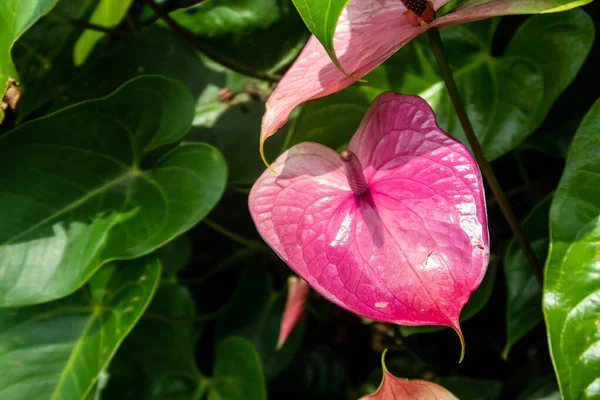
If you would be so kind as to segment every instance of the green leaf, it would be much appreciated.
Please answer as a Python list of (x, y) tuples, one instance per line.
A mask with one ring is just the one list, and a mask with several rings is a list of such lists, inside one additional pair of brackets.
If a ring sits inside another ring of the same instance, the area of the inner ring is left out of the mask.
[(561, 397), (556, 380), (554, 376), (550, 376), (545, 378), (537, 380), (518, 396), (516, 400), (561, 400)]
[[(532, 274), (525, 256), (519, 245), (512, 239), (506, 249), (504, 256), (504, 270), (507, 289), (507, 308), (506, 312), (507, 334), (507, 341), (503, 353), (503, 358), (506, 358), (511, 347), (537, 325), (543, 318), (541, 306), (541, 287), (535, 276)], [(549, 243), (549, 236), (548, 221), (552, 194), (535, 206), (531, 212), (522, 223), (523, 232), (528, 240), (536, 257), (540, 263), (545, 262)]]
[(216, 348), (215, 362), (213, 374), (210, 383), (210, 400), (259, 400), (266, 399), (266, 390), (264, 376), (263, 376), (258, 356), (252, 345), (248, 340), (237, 337), (230, 337), (220, 342)]
[(281, 372), (292, 360), (300, 348), (305, 329), (306, 317), (301, 318), (280, 350), (276, 350), (279, 330), (286, 299), (285, 292), (277, 293), (273, 291), (269, 277), (264, 269), (259, 269), (254, 265), (245, 269), (239, 277), (239, 284), (231, 300), (219, 316), (219, 320), (215, 328), (215, 341), (231, 336), (237, 336), (247, 338), (253, 344), (259, 356), (266, 380), (271, 380)]
[(195, 351), (196, 343), (204, 327), (204, 322), (198, 319), (191, 292), (184, 286), (179, 284), (175, 274), (189, 261), (190, 251), (189, 242), (186, 236), (181, 236), (153, 253), (159, 257), (163, 266), (163, 276), (159, 287), (143, 318), (135, 327), (121, 347), (108, 371), (110, 377), (108, 386), (103, 392), (105, 399), (136, 400), (199, 399), (206, 388), (208, 380), (199, 372), (195, 359)]
[(478, 380), (462, 377), (450, 377), (446, 378), (438, 378), (436, 382), (451, 392), (457, 397), (462, 400), (499, 400), (502, 389), (502, 382), (491, 380)]
[(575, 136), (568, 155), (565, 170), (553, 200), (550, 212), (550, 251), (546, 266), (543, 296), (543, 308), (546, 321), (551, 354), (563, 399), (591, 399), (600, 397), (600, 379), (597, 374), (600, 369), (600, 330), (598, 319), (600, 312), (600, 276), (597, 271), (600, 258), (600, 206), (598, 202), (600, 195), (600, 160), (597, 155), (600, 144), (600, 101), (598, 101), (587, 114)]
[(88, 0), (71, 0), (69, 1), (60, 1), (49, 13), (44, 16), (20, 37), (15, 43), (12, 52), (16, 67), (19, 74), (22, 91), (17, 112), (20, 120), (45, 103), (52, 96), (58, 96), (68, 85), (76, 73), (72, 55), (75, 42), (84, 30), (76, 28), (69, 19), (83, 20), (88, 19), (97, 2)]
[(104, 391), (104, 398), (126, 400), (153, 399), (157, 400), (176, 399), (194, 399), (195, 394), (204, 392), (207, 382), (198, 369), (194, 357), (196, 344), (200, 331), (195, 322), (196, 314), (192, 297), (188, 289), (183, 286), (172, 283), (163, 283), (159, 288), (153, 301), (144, 317), (123, 344), (109, 370), (110, 379), (108, 387)]
[(212, 147), (204, 144), (187, 144), (176, 146), (154, 163), (148, 156), (151, 150), (180, 139), (189, 127), (193, 112), (193, 101), (184, 87), (174, 81), (157, 77), (146, 77), (133, 80), (108, 97), (76, 105), (44, 118), (22, 125), (0, 138), (0, 185), (5, 193), (0, 199), (0, 207), (11, 212), (0, 215), (0, 225), (5, 227), (0, 234), (0, 305), (8, 306), (38, 303), (66, 295), (80, 286), (106, 261), (118, 258), (133, 258), (150, 252), (190, 228), (203, 218), (220, 199), (226, 185), (226, 165), (220, 153)]
[[(32, 25), (40, 18), (54, 7), (58, 0), (3, 0), (0, 6), (0, 98), (3, 96), (5, 87), (10, 77), (19, 81), (19, 76), (12, 59), (11, 50), (16, 40)], [(2, 121), (5, 113), (0, 109), (0, 124)]]
[(124, 339), (139, 319), (152, 298), (160, 278), (160, 263), (157, 258), (150, 257), (132, 261), (112, 263), (99, 270), (90, 280), (90, 285), (64, 299), (48, 304), (17, 309), (0, 310), (0, 340), (2, 351), (0, 362), (3, 366), (3, 373), (0, 377), (0, 397), (13, 400), (82, 399), (90, 392), (100, 373), (107, 365)]
[[(89, 20), (90, 23), (107, 28), (113, 28), (119, 24), (126, 15), (134, 0), (122, 0), (118, 1), (110, 0), (100, 0)], [(79, 65), (83, 64), (94, 47), (97, 42), (103, 38), (107, 34), (87, 28), (76, 42), (73, 51), (73, 57), (75, 65)]]
[[(490, 19), (465, 25), (459, 25), (441, 30), (444, 43), (457, 83), (476, 133), (488, 159), (493, 160), (514, 149), (539, 126), (558, 97), (575, 77), (591, 49), (594, 37), (594, 24), (584, 11), (576, 9), (568, 12), (531, 17), (519, 28), (502, 56), (492, 57), (492, 43), (498, 19)], [(423, 96), (435, 110), (438, 123), (444, 130), (468, 145), (467, 141), (427, 44), (418, 38), (366, 77), (367, 83), (357, 83), (345, 90), (321, 99), (314, 100), (306, 104), (298, 116), (289, 143), (297, 143), (316, 136), (319, 131), (327, 133), (321, 136), (335, 135), (336, 147), (348, 141), (360, 122), (359, 116), (364, 115), (367, 106), (377, 94), (387, 90)], [(352, 109), (355, 114), (343, 122), (339, 117), (340, 111)], [(332, 140), (319, 138), (319, 142)], [(338, 109), (335, 104), (344, 105)]]
[(340, 63), (336, 55), (333, 43), (333, 39), (338, 21), (343, 10), (346, 6), (349, 0), (292, 0), (306, 25), (311, 32), (320, 42), (336, 66), (343, 71)]
[[(498, 262), (499, 261), (498, 257), (491, 255), (487, 271), (479, 287), (472, 293), (467, 303), (462, 310), (460, 318), (460, 322), (462, 323), (468, 320), (479, 312), (487, 303), (494, 288)], [(399, 326), (400, 331), (404, 337), (414, 334), (423, 333), (433, 333), (448, 328), (447, 326)]]
[(231, 69), (253, 76), (262, 76), (271, 80), (275, 79), (274, 74), (293, 61), (299, 53), (308, 37), (308, 33), (290, 2), (278, 0), (221, 0), (202, 2), (190, 8), (178, 10), (168, 14), (181, 25), (196, 35), (203, 46), (203, 53)]
[[(259, 155), (259, 145), (258, 136), (265, 107), (264, 99), (253, 99), (244, 93), (237, 95), (233, 104), (226, 104), (218, 100), (218, 88), (210, 84), (200, 97), (196, 107), (196, 113), (192, 128), (185, 140), (200, 141), (212, 144), (222, 152), (228, 163), (230, 174), (229, 184), (250, 187), (264, 171), (265, 167)], [(276, 158), (280, 153), (285, 134), (273, 139), (273, 143), (267, 143), (265, 152), (269, 157)], [(224, 86), (228, 88), (235, 88), (237, 79), (244, 76), (228, 71), (227, 76), (227, 82)], [(249, 86), (254, 87), (250, 82)]]

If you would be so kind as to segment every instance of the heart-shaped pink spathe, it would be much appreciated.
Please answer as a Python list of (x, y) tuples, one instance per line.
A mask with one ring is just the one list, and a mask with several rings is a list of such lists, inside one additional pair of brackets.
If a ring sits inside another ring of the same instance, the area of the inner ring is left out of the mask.
[[(260, 235), (284, 261), (319, 293), (337, 305), (367, 318), (404, 325), (446, 325), (455, 329), (462, 340), (459, 324), (460, 311), (484, 276), (489, 258), (488, 236), (484, 192), (480, 172), (471, 154), (461, 143), (445, 134), (437, 125), (432, 109), (422, 98), (386, 92), (375, 99), (348, 147), (355, 159), (347, 163), (333, 150), (315, 143), (300, 143), (282, 154), (272, 165), (274, 172), (266, 170), (253, 186), (249, 198), (250, 211)], [(363, 178), (357, 170), (363, 172), (369, 189), (363, 195), (357, 188)]]

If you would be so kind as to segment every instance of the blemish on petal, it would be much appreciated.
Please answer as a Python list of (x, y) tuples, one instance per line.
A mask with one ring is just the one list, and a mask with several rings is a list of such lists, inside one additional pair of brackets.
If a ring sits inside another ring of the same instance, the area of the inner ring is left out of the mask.
[(385, 308), (387, 307), (389, 303), (387, 302), (378, 302), (376, 303), (375, 304), (375, 308), (381, 308), (379, 309)]
[(9, 360), (8, 363), (9, 365), (16, 366), (21, 366), (24, 364), (19, 360)]

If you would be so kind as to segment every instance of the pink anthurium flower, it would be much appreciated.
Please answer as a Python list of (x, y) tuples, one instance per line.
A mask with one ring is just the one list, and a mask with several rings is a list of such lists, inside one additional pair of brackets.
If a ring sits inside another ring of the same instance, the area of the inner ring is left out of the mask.
[(385, 350), (382, 356), (383, 378), (379, 388), (375, 393), (362, 397), (360, 400), (454, 400), (459, 400), (450, 392), (441, 386), (434, 383), (422, 380), (410, 380), (396, 377), (387, 370), (384, 360), (386, 351)]
[(287, 298), (280, 326), (279, 339), (278, 337), (277, 349), (281, 348), (302, 314), (308, 293), (309, 287), (307, 283), (302, 279), (295, 276), (290, 276), (288, 279), (288, 289)]
[(250, 212), (261, 236), (282, 259), (315, 290), (337, 305), (367, 318), (404, 325), (445, 325), (456, 329), (464, 346), (459, 324), (460, 311), (484, 276), (489, 256), (485, 201), (480, 172), (469, 151), (459, 142), (445, 134), (437, 125), (433, 111), (422, 98), (386, 92), (375, 99), (346, 150), (341, 154), (316, 143), (300, 143), (282, 154), (272, 165), (275, 174), (267, 170), (254, 184), (249, 197)]
[(433, 27), (442, 27), (474, 21), (502, 15), (563, 11), (586, 3), (592, 0), (575, 1), (537, 0), (466, 0), (450, 12), (436, 19), (435, 12), (450, 0), (435, 0), (431, 2), (424, 0), (350, 0), (339, 19), (333, 39), (334, 49), (344, 73), (335, 65), (317, 38), (312, 36), (295, 62), (287, 72), (267, 101), (266, 110), (263, 120), (260, 140), (262, 157), (264, 140), (276, 132), (287, 120), (292, 110), (301, 103), (337, 92), (353, 83), (356, 78), (361, 78), (388, 58), (415, 37)]

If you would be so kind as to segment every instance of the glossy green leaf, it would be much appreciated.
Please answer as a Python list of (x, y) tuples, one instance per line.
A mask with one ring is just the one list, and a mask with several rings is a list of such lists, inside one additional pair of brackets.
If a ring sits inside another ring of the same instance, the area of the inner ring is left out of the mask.
[(440, 378), (436, 380), (436, 382), (451, 392), (461, 400), (501, 400), (502, 383), (500, 381), (488, 380), (478, 380), (462, 377), (449, 377), (447, 378)]
[[(117, 1), (111, 0), (100, 0), (89, 20), (89, 23), (107, 28), (113, 28), (118, 25), (128, 12), (133, 0), (121, 0)], [(102, 39), (107, 34), (94, 30), (89, 29), (84, 31), (75, 44), (73, 51), (73, 58), (75, 65), (79, 65), (83, 64), (98, 41)]]
[(304, 333), (306, 320), (303, 316), (297, 324), (281, 349), (277, 350), (277, 344), (279, 329), (286, 299), (285, 293), (276, 293), (273, 289), (268, 275), (264, 269), (259, 269), (255, 264), (244, 270), (239, 278), (239, 284), (230, 302), (219, 316), (219, 320), (215, 328), (215, 341), (231, 336), (237, 336), (247, 338), (253, 344), (259, 356), (263, 371), (267, 380), (271, 380), (277, 375), (288, 365), (299, 350)]
[[(502, 356), (506, 358), (511, 347), (521, 338), (536, 326), (543, 318), (541, 306), (541, 287), (535, 276), (531, 272), (529, 265), (522, 250), (513, 238), (507, 247), (504, 256), (504, 269), (507, 292), (507, 303), (506, 318), (507, 340)], [(525, 219), (522, 224), (522, 229), (529, 242), (536, 257), (541, 264), (545, 262), (549, 243), (549, 234), (548, 221), (552, 196), (548, 196), (547, 198), (538, 203), (532, 211)]]
[(216, 347), (215, 362), (213, 373), (210, 383), (210, 394), (209, 399), (214, 400), (266, 400), (266, 389), (265, 381), (257, 354), (252, 345), (248, 340), (238, 337), (230, 337), (220, 342)]
[(0, 305), (5, 306), (38, 303), (66, 295), (80, 286), (106, 261), (117, 258), (132, 258), (148, 253), (193, 226), (207, 214), (222, 196), (226, 182), (226, 165), (220, 153), (212, 147), (204, 144), (186, 144), (175, 147), (155, 162), (146, 157), (151, 150), (180, 139), (189, 127), (193, 112), (193, 101), (184, 87), (174, 81), (157, 77), (146, 77), (132, 80), (109, 97), (76, 105), (49, 116), (23, 125), (0, 138), (0, 185), (4, 193), (0, 199), (0, 207), (11, 212), (0, 215), (0, 225), (4, 227), (0, 235)]
[(41, 106), (52, 96), (57, 96), (68, 87), (68, 84), (76, 73), (73, 61), (73, 47), (83, 31), (72, 24), (68, 19), (84, 20), (88, 19), (97, 4), (97, 0), (70, 0), (60, 2), (28, 30), (16, 41), (12, 52), (16, 67), (19, 74), (22, 91), (17, 111), (20, 120)]
[(600, 313), (600, 275), (598, 269), (600, 254), (600, 160), (597, 153), (600, 146), (600, 101), (598, 101), (587, 114), (575, 136), (568, 155), (565, 170), (553, 200), (550, 212), (550, 249), (546, 266), (543, 296), (543, 307), (551, 353), (562, 396), (566, 400), (600, 398), (600, 330), (598, 317)]
[[(45, 14), (52, 9), (58, 0), (3, 0), (0, 6), (0, 98), (3, 96), (6, 84), (9, 78), (19, 81), (19, 76), (12, 59), (11, 50), (16, 40), (32, 25)], [(0, 124), (2, 121), (5, 113), (0, 109)]]
[(17, 309), (0, 310), (0, 340), (2, 351), (0, 358), (3, 372), (0, 376), (0, 397), (13, 400), (32, 400), (82, 399), (90, 392), (102, 369), (106, 367), (123, 340), (139, 319), (152, 298), (160, 278), (160, 264), (157, 258), (149, 257), (132, 261), (112, 263), (99, 270), (90, 280), (89, 285), (70, 296), (53, 303)]
[[(584, 11), (576, 9), (568, 12), (534, 16), (528, 19), (515, 34), (503, 55), (498, 57), (492, 57), (492, 42), (499, 19), (491, 19), (441, 30), (442, 37), (457, 83), (476, 133), (488, 159), (492, 160), (514, 149), (539, 126), (557, 98), (574, 78), (589, 53), (594, 37), (594, 26), (590, 18)], [(319, 132), (325, 133), (317, 141), (339, 146), (345, 143), (355, 131), (368, 104), (382, 91), (390, 90), (407, 94), (417, 94), (425, 98), (435, 110), (438, 122), (443, 129), (466, 144), (467, 142), (442, 80), (437, 73), (437, 67), (426, 42), (416, 39), (366, 77), (367, 83), (357, 83), (344, 91), (307, 103), (300, 113), (293, 128), (290, 144), (316, 138)], [(341, 121), (341, 111), (353, 109), (354, 115)]]
[[(498, 257), (491, 255), (487, 271), (480, 285), (471, 295), (467, 303), (462, 310), (460, 318), (460, 322), (463, 323), (478, 313), (487, 303), (493, 290), (495, 282), (498, 263)], [(420, 333), (433, 333), (448, 328), (445, 326), (400, 326), (399, 329), (403, 336), (407, 336)]]
[(334, 63), (341, 69), (342, 68), (336, 55), (333, 44), (333, 39), (338, 21), (342, 12), (349, 0), (292, 0), (303, 20), (308, 28), (320, 42), (323, 46)]
[(196, 35), (203, 46), (203, 53), (226, 66), (252, 76), (258, 75), (267, 77), (271, 76), (293, 60), (299, 53), (308, 37), (308, 33), (291, 2), (276, 0), (221, 0), (217, 1), (205, 1), (186, 9), (181, 9), (169, 14), (173, 19)]

